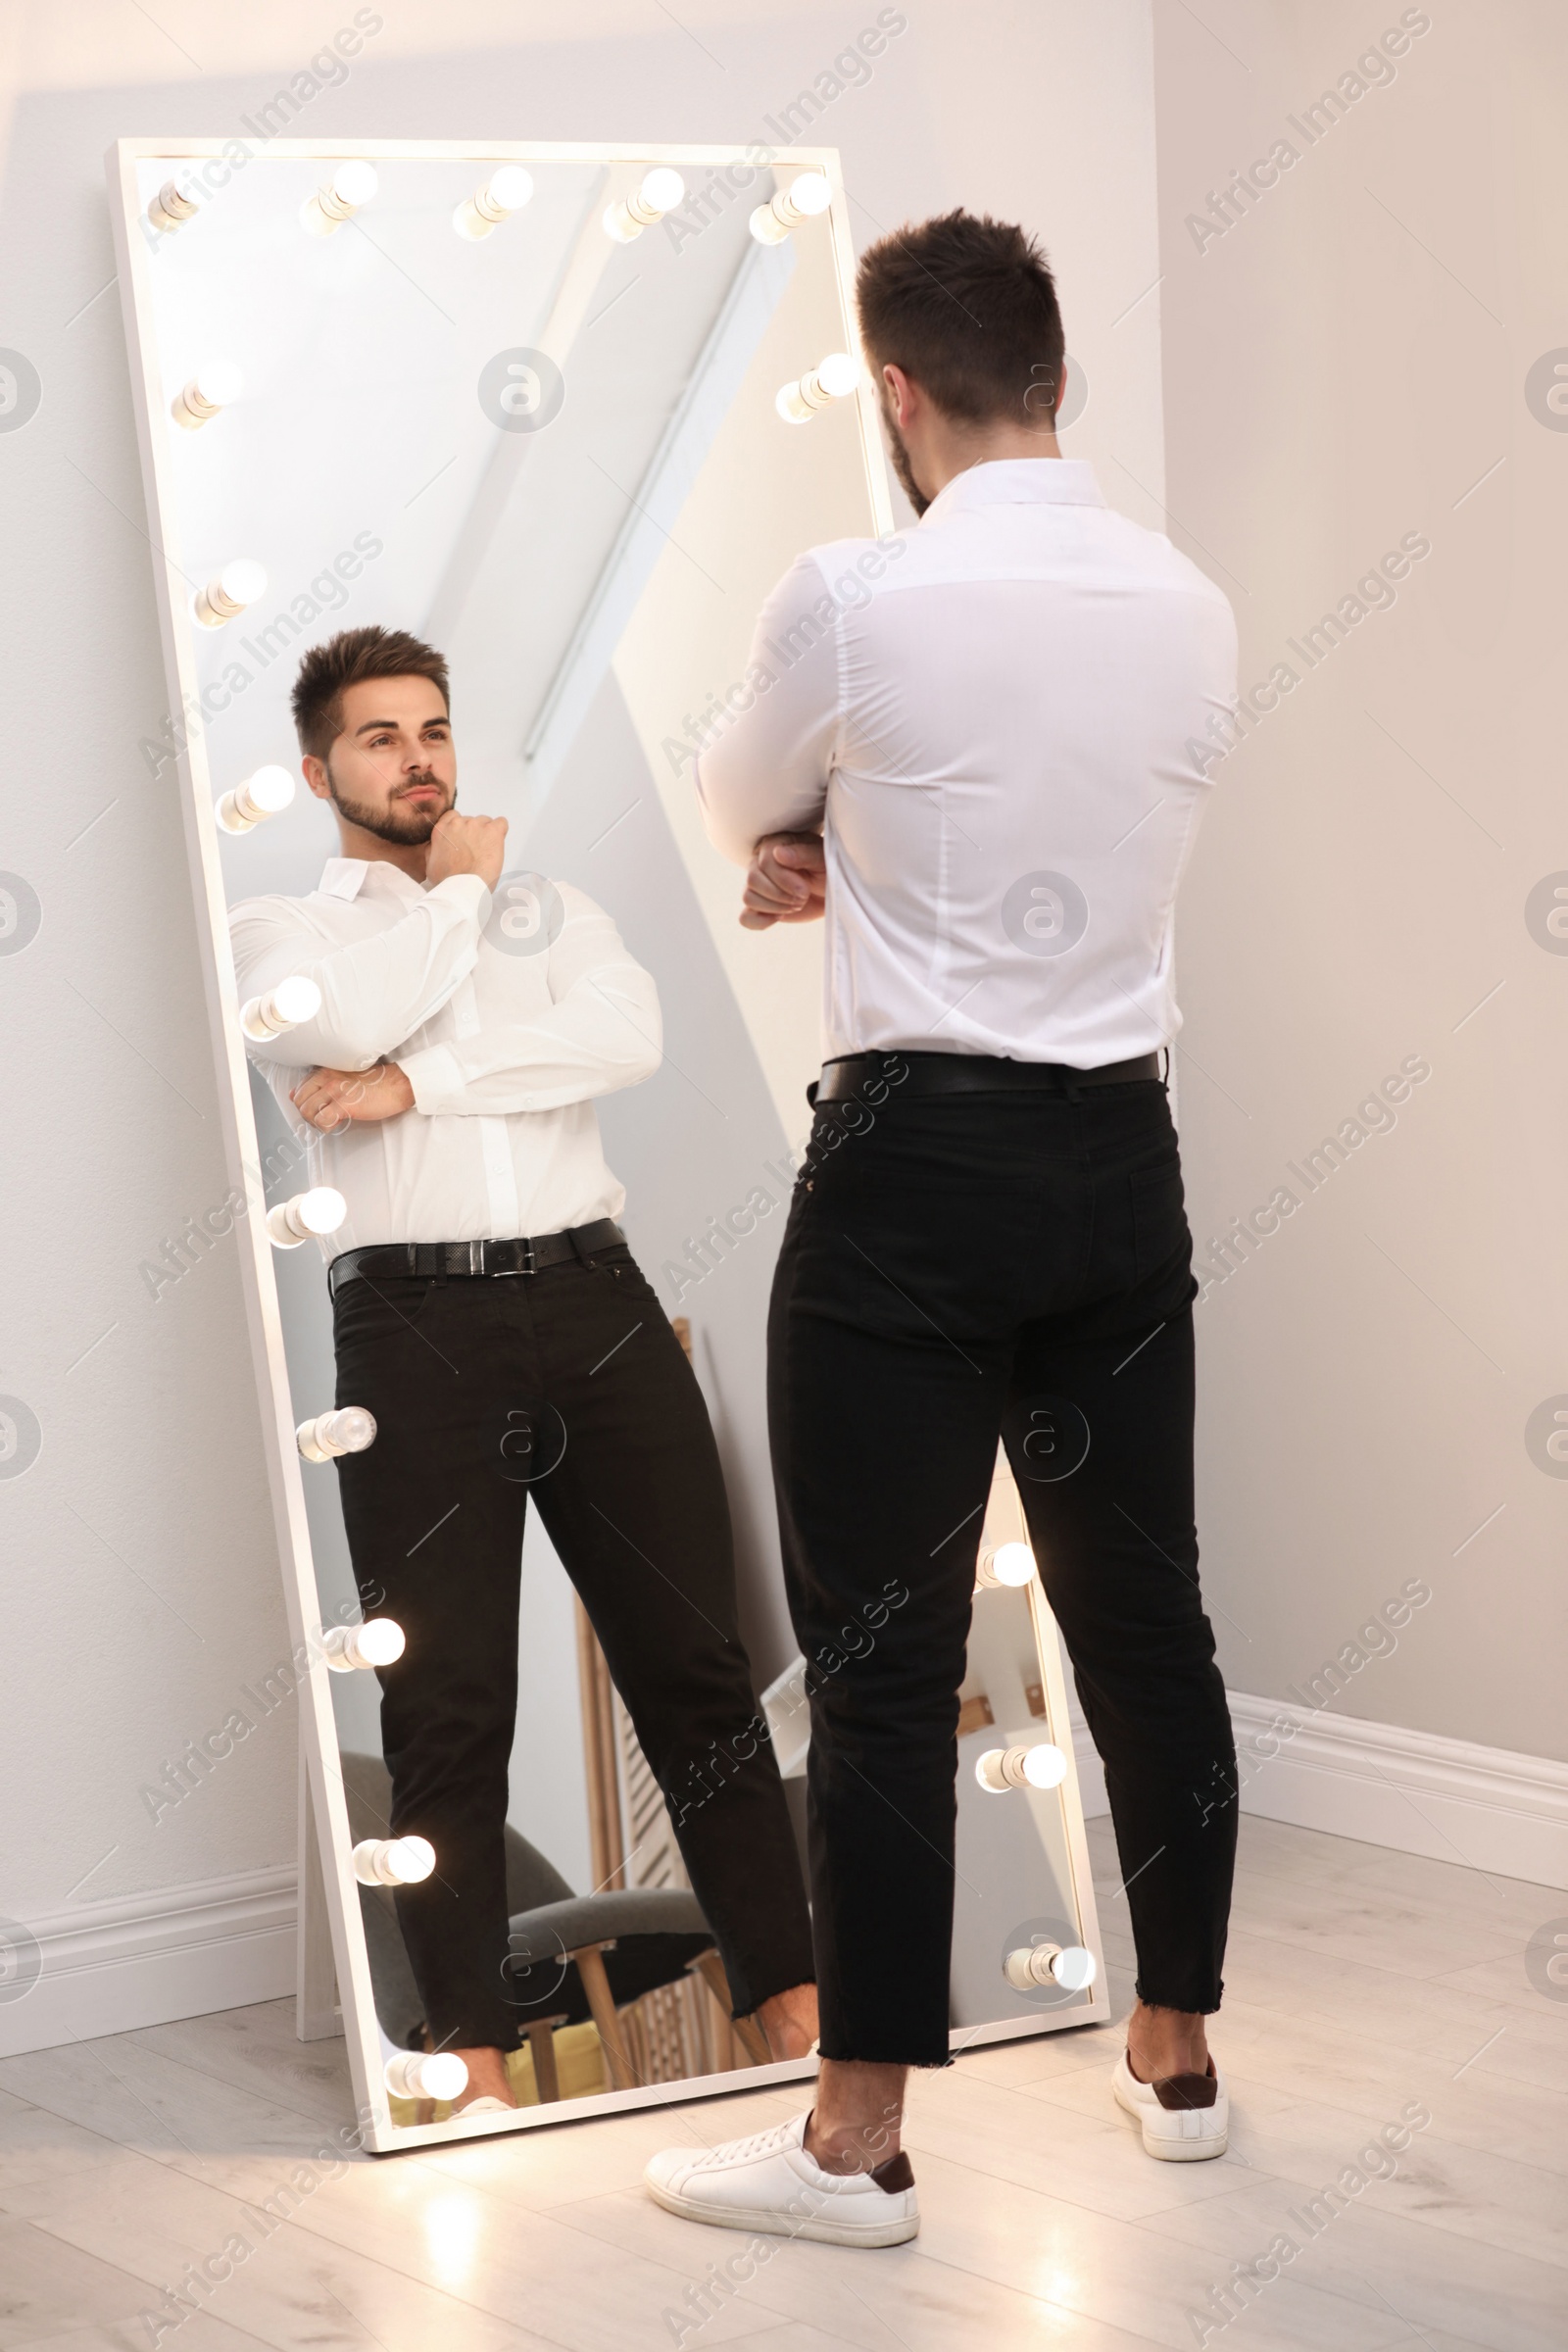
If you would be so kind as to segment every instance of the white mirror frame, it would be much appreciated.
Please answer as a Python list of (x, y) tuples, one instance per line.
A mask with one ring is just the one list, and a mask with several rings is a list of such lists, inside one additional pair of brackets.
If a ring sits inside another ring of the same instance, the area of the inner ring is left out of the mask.
[[(211, 778), (201, 721), (186, 717), (186, 741), (175, 755), (228, 1173), (246, 1202), (239, 1254), (299, 1704), (303, 1763), (301, 1875), (301, 2004), (303, 2036), (312, 1960), (315, 1863), (304, 1816), (306, 1796), (313, 1812), (361, 2146), (379, 2153), (508, 2132), (807, 2079), (816, 2070), (810, 2058), (427, 2125), (398, 2125), (391, 2115), (356, 1882), (348, 1861), (351, 1839), (321, 1627), (275, 1276), (229, 935)], [(178, 164), (222, 157), (231, 138), (119, 139), (105, 161), (153, 555), (156, 595), (172, 713), (201, 710), (170, 471), (170, 427), (158, 349), (136, 166), (152, 158)], [(1058, 1641), (1038, 1582), (1031, 1596), (1051, 1722), (1070, 1764), (1061, 1791), (1082, 1937), (1099, 1970), (1088, 2002), (956, 2032), (955, 2046), (970, 2047), (1105, 2021), (1110, 2015)], [(746, 158), (742, 147), (520, 142), (274, 139), (255, 161), (436, 160), (490, 164), (559, 160), (721, 167)], [(827, 218), (847, 349), (858, 352), (853, 300), (855, 258), (837, 149), (769, 150), (766, 168), (820, 170), (832, 188)], [(879, 535), (894, 530), (875, 395), (863, 366), (856, 398), (870, 512)], [(318, 1999), (313, 2036), (324, 2031)]]

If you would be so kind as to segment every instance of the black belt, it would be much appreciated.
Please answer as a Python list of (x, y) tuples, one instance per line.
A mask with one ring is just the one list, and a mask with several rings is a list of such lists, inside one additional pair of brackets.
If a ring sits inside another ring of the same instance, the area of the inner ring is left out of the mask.
[(358, 1278), (412, 1276), (432, 1279), (529, 1275), (574, 1257), (591, 1265), (596, 1252), (626, 1243), (624, 1233), (614, 1219), (603, 1218), (585, 1225), (542, 1237), (373, 1246), (344, 1252), (332, 1260), (328, 1272), (329, 1290), (334, 1298), (343, 1284)]
[(1070, 1094), (1083, 1089), (1161, 1079), (1159, 1056), (1154, 1053), (1089, 1069), (1076, 1069), (1066, 1065), (962, 1054), (916, 1052), (869, 1052), (834, 1059), (824, 1065), (821, 1077), (807, 1093), (815, 1106), (851, 1099), (869, 1081), (877, 1081), (890, 1092), (908, 1094), (991, 1093), (1029, 1090)]

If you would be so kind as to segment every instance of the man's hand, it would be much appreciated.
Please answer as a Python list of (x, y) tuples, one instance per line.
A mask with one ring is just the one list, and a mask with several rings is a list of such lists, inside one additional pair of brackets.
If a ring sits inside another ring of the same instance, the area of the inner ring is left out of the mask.
[(430, 833), (425, 873), (426, 883), (431, 886), (453, 875), (474, 873), (493, 891), (503, 870), (508, 820), (477, 815), (464, 815), (451, 808), (441, 816)]
[(315, 1069), (290, 1096), (304, 1118), (320, 1132), (330, 1133), (347, 1123), (380, 1121), (413, 1108), (414, 1095), (411, 1083), (397, 1063), (383, 1062), (364, 1072), (342, 1071), (322, 1067)]
[(743, 911), (739, 919), (744, 927), (760, 930), (778, 922), (803, 922), (820, 918), (824, 910), (825, 881), (825, 853), (820, 835), (781, 833), (763, 837), (756, 844), (743, 894)]

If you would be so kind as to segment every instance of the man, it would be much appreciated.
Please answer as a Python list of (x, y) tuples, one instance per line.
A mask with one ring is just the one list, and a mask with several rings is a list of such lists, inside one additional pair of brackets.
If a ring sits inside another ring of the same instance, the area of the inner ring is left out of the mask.
[(1001, 1432), (1018, 1479), (1034, 1553), (1104, 1767), (1138, 1954), (1137, 1997), (1113, 2086), (1154, 2157), (1211, 2158), (1226, 2147), (1226, 2092), (1207, 2051), (1203, 2016), (1217, 2008), (1235, 1840), (1234, 1743), (1198, 1584), (1192, 1479), (1194, 1284), (1178, 1159), (1156, 1051), (1180, 1025), (1171, 991), (1171, 910), (1214, 759), (1209, 727), (1235, 701), (1235, 628), (1225, 597), (1165, 540), (1104, 508), (1089, 465), (1061, 458), (1054, 431), (1064, 342), (1051, 270), (1024, 231), (958, 212), (873, 244), (857, 280), (861, 343), (878, 382), (893, 463), (920, 524), (877, 553), (852, 542), (803, 557), (763, 612), (754, 658), (772, 682), (700, 760), (698, 785), (711, 838), (749, 871), (745, 918), (755, 926), (826, 914), (826, 1065), (778, 1264), (769, 1336), (771, 1438), (792, 1612), (808, 1659), (895, 1567), (912, 1592), (865, 1657), (823, 1679), (813, 1698), (808, 1799), (822, 2061), (814, 2112), (750, 2143), (654, 2159), (649, 2186), (672, 2210), (732, 2226), (880, 2245), (915, 2233), (917, 2199), (899, 2131), (907, 2068), (948, 2061), (956, 1722), (979, 1528)]
[(230, 926), (242, 1001), (302, 973), (320, 988), (319, 1014), (251, 1051), (310, 1142), (311, 1178), (344, 1193), (349, 1218), (327, 1243), (340, 1402), (373, 1412), (376, 1442), (337, 1463), (356, 1581), (405, 1629), (405, 1656), (379, 1673), (394, 1836), (422, 1835), (435, 1849), (434, 1874), (394, 1898), (433, 2046), (458, 2050), (469, 2068), (462, 2106), (514, 2106), (504, 2059), (521, 2038), (509, 1984), (503, 1837), (516, 1698), (520, 1548), (528, 1492), (588, 1612), (676, 1827), (694, 1889), (716, 1940), (739, 2014), (757, 2013), (776, 2058), (804, 2054), (816, 2033), (808, 1920), (785, 1800), (739, 1638), (727, 1502), (707, 1409), (679, 1343), (614, 1222), (625, 1200), (603, 1155), (593, 1098), (649, 1077), (661, 1060), (659, 1002), (608, 917), (578, 890), (534, 876), (503, 878), (506, 820), (459, 813), (447, 668), (441, 655), (406, 633), (368, 626), (340, 634), (303, 660), (292, 698), (307, 783), (335, 811), (342, 849), (307, 899), (262, 898), (234, 907)]

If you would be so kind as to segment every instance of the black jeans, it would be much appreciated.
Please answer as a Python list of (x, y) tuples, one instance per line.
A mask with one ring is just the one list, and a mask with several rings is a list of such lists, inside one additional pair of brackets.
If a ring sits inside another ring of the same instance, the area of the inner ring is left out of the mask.
[[(436, 2045), (517, 2047), (521, 2011), (510, 2002), (503, 1842), (516, 1704), (520, 1552), (528, 1494), (584, 1603), (674, 1823), (695, 1894), (713, 1933), (739, 2014), (812, 1974), (809, 1921), (786, 1802), (738, 1633), (731, 1530), (718, 1456), (701, 1392), (668, 1318), (623, 1244), (524, 1277), (360, 1278), (342, 1285), (334, 1302), (338, 1403), (368, 1406), (379, 1430), (372, 1447), (337, 1462), (349, 1545), (366, 1613), (391, 1615), (408, 1637), (404, 1657), (380, 1673), (383, 1750), (394, 1788), (390, 1834), (425, 1836), (436, 1850), (434, 1875), (395, 1895), (400, 1924)], [(561, 1759), (563, 1773), (582, 1771), (575, 1752)]]
[[(981, 1520), (1001, 1434), (1017, 1477), (1033, 1548), (1104, 1768), (1146, 2000), (1190, 2012), (1217, 2008), (1236, 1838), (1234, 1745), (1211, 1632), (1200, 1598), (1193, 1494), (1193, 1279), (1178, 1156), (1163, 1086), (1147, 1080), (1079, 1091), (881, 1097), (818, 1108), (776, 1271), (769, 1330), (769, 1409), (785, 1561), (796, 1631), (815, 1676), (808, 1776), (813, 1913), (824, 2056), (936, 2066), (948, 2055), (957, 1715)], [(854, 1619), (879, 1628), (862, 1655), (846, 1657), (844, 1628)]]

